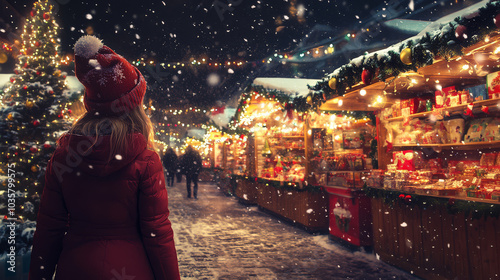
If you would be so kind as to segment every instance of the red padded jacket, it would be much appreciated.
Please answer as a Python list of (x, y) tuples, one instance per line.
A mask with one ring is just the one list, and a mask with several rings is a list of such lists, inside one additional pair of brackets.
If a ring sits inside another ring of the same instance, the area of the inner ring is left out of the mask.
[(136, 133), (128, 136), (127, 142), (130, 146), (124, 154), (115, 155), (109, 163), (110, 136), (99, 136), (97, 144), (87, 152), (95, 138), (78, 135), (64, 135), (48, 164), (45, 177), (45, 185), (39, 211), (31, 259), (29, 280), (51, 279), (56, 269), (56, 279), (87, 280), (133, 279), (138, 280), (171, 280), (180, 279), (177, 257), (169, 215), (167, 193), (162, 165), (158, 154), (148, 149), (146, 141), (142, 134)]

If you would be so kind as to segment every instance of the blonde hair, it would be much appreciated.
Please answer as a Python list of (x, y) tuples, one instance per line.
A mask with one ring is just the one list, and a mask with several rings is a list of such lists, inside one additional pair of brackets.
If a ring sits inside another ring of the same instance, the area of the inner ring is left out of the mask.
[[(149, 149), (154, 150), (154, 129), (151, 121), (146, 114), (142, 105), (141, 104), (125, 115), (117, 116), (103, 116), (93, 113), (87, 112), (78, 119), (69, 130), (67, 134), (79, 134), (88, 136), (97, 136), (107, 134), (110, 134), (110, 152), (108, 162), (112, 159), (115, 154), (121, 154), (129, 148), (128, 146), (127, 135), (137, 132), (141, 133), (145, 138)], [(97, 142), (99, 138), (96, 137), (93, 143), (88, 150), (90, 150)]]

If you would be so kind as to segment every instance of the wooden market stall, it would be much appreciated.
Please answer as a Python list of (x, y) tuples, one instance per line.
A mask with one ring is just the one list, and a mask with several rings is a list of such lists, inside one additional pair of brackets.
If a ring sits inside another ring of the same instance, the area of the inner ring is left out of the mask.
[(318, 100), (321, 93), (333, 97), (320, 106), (321, 110), (375, 110), (377, 117), (378, 168), (366, 175), (364, 192), (371, 200), (370, 214), (372, 222), (374, 252), (384, 261), (409, 271), (426, 279), (496, 279), (500, 274), (500, 131), (500, 67), (498, 63), (500, 50), (500, 2), (482, 1), (480, 9), (469, 11), (467, 15), (444, 23), (437, 28), (384, 50), (365, 55), (338, 69), (317, 85), (317, 93), (312, 100)]
[(307, 121), (307, 114), (296, 109), (300, 104), (294, 103), (295, 98), (304, 96), (310, 91), (306, 84), (315, 84), (318, 80), (274, 78), (256, 78), (248, 91), (244, 93), (240, 99), (240, 104), (233, 127), (247, 129), (250, 133), (247, 146), (248, 164), (244, 176), (239, 176), (236, 185), (235, 195), (243, 202), (249, 204), (256, 204), (261, 208), (301, 226), (310, 231), (325, 231), (328, 227), (328, 202), (326, 193), (319, 187), (311, 185), (308, 181), (306, 176), (311, 168), (310, 163), (313, 153), (312, 135)]

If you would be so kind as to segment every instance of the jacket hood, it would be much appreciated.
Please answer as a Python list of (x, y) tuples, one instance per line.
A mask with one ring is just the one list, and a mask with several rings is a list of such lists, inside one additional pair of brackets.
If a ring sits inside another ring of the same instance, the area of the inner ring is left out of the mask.
[(66, 160), (71, 162), (78, 170), (92, 175), (101, 177), (106, 176), (121, 169), (130, 163), (141, 153), (147, 148), (147, 142), (144, 136), (140, 133), (128, 134), (126, 140), (127, 146), (126, 150), (113, 155), (112, 159), (108, 162), (109, 157), (112, 144), (110, 135), (99, 135), (96, 143), (93, 147), (92, 144), (96, 140), (95, 136), (87, 136), (75, 134), (67, 134), (62, 137), (59, 142), (60, 147), (64, 149), (67, 153)]

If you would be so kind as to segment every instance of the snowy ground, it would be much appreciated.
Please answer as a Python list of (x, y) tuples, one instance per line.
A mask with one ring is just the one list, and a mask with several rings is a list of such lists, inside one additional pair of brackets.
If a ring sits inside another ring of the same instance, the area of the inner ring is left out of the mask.
[(370, 253), (350, 251), (328, 239), (328, 235), (313, 235), (285, 223), (274, 217), (260, 211), (255, 207), (247, 207), (239, 204), (235, 198), (224, 196), (213, 184), (200, 184), (199, 200), (187, 199), (184, 181), (168, 188), (169, 202), (182, 279), (287, 279), (418, 279), (413, 276), (377, 260), (376, 256)]

